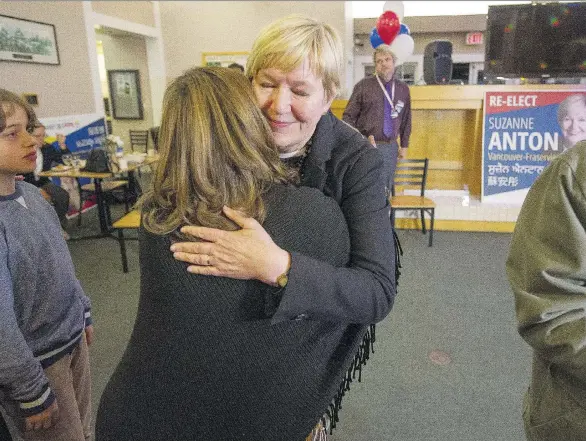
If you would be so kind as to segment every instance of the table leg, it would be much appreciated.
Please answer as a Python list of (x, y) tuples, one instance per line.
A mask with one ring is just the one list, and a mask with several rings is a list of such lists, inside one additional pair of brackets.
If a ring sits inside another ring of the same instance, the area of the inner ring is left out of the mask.
[(132, 204), (136, 203), (137, 199), (141, 195), (142, 191), (139, 183), (136, 177), (134, 169), (128, 172), (128, 195)]
[(107, 208), (106, 203), (102, 189), (101, 185), (102, 179), (98, 178), (94, 179), (96, 198), (97, 202), (98, 214), (100, 225), (100, 229), (102, 234), (108, 234), (110, 226), (107, 219)]

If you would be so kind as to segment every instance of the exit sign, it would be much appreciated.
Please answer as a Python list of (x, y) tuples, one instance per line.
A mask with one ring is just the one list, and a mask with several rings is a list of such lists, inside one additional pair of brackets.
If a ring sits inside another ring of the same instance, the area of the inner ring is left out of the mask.
[(469, 45), (479, 45), (483, 44), (483, 33), (481, 32), (472, 32), (466, 34), (466, 44)]

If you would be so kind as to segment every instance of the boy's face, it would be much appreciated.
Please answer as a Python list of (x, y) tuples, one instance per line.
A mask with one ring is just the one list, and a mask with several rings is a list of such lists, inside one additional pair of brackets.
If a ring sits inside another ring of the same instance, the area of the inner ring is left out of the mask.
[[(14, 112), (6, 118), (6, 128), (0, 134), (0, 174), (11, 175), (33, 172), (36, 166), (36, 139), (27, 132), (28, 118), (25, 110), (18, 106), (15, 106)], [(3, 106), (5, 114), (10, 112), (10, 108)]]

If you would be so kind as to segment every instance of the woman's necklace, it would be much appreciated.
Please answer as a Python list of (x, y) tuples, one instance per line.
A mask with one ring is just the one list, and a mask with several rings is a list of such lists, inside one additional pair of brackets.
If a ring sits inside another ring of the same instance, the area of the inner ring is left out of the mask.
[[(302, 148), (297, 150), (294, 152), (281, 154), (279, 155), (282, 161), (296, 176), (296, 183), (299, 184), (304, 175), (302, 170), (305, 160), (310, 152), (312, 143), (312, 137), (310, 139)], [(300, 154), (301, 150), (303, 152)]]
[(305, 145), (300, 148), (292, 152), (283, 153), (279, 154), (279, 157), (282, 159), (289, 159), (294, 157), (301, 156), (302, 151), (305, 149), (306, 145)]

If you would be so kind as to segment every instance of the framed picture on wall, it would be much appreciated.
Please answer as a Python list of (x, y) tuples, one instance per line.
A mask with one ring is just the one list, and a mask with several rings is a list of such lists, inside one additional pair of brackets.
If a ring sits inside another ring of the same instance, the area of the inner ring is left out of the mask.
[(51, 24), (33, 21), (4, 15), (0, 15), (0, 61), (8, 61), (60, 65), (55, 26)]
[(112, 115), (114, 119), (134, 119), (143, 120), (143, 105), (141, 95), (139, 72), (138, 70), (107, 70), (110, 95), (110, 100)]

